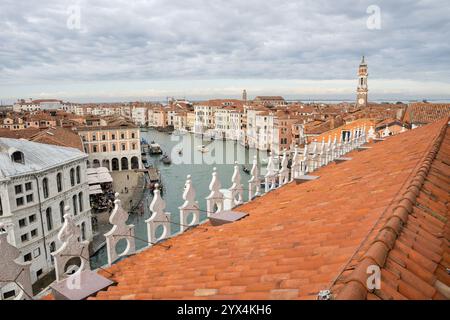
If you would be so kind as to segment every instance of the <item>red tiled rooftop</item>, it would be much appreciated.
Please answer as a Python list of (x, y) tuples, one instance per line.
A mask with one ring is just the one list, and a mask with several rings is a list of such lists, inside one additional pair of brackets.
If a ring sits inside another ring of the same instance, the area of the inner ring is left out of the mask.
[[(422, 128), (410, 131), (373, 145), (371, 150), (351, 153), (352, 160), (338, 165), (332, 164), (315, 172), (321, 179), (299, 185), (289, 184), (237, 209), (250, 215), (241, 221), (215, 228), (207, 224), (164, 242), (172, 248), (155, 246), (116, 264), (108, 269), (113, 275), (100, 272), (118, 283), (89, 299), (317, 299), (318, 291), (330, 289), (335, 299), (436, 299), (445, 298), (436, 288), (450, 285), (448, 270), (450, 261), (449, 238), (450, 133), (446, 120)], [(382, 289), (369, 293), (364, 286), (367, 266), (376, 264), (382, 268)]]

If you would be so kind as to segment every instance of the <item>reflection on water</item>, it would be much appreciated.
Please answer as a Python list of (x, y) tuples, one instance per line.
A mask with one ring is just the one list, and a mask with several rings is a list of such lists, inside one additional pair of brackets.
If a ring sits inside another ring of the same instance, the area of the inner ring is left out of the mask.
[[(172, 165), (164, 165), (160, 160), (161, 156), (148, 156), (149, 161), (160, 170), (163, 188), (163, 198), (166, 203), (166, 211), (171, 213), (171, 233), (173, 234), (179, 232), (179, 208), (183, 203), (182, 195), (187, 175), (191, 175), (193, 185), (196, 189), (197, 199), (202, 210), (201, 221), (206, 220), (206, 197), (209, 193), (209, 185), (213, 168), (217, 167), (218, 174), (223, 188), (231, 188), (231, 179), (234, 168), (234, 161), (238, 161), (241, 171), (242, 183), (247, 190), (250, 176), (243, 171), (242, 164), (250, 168), (255, 154), (260, 161), (268, 157), (267, 152), (263, 152), (252, 149), (247, 149), (235, 141), (224, 141), (220, 140), (208, 141), (202, 139), (191, 134), (180, 136), (175, 136), (153, 130), (146, 132), (141, 132), (141, 137), (150, 142), (154, 141), (161, 145), (162, 150), (172, 158)], [(152, 199), (150, 192), (146, 192), (144, 199), (144, 215), (132, 214), (128, 223), (136, 225), (136, 237), (143, 240), (137, 240), (136, 246), (138, 250), (147, 246), (147, 231), (145, 220), (150, 217), (149, 206)], [(94, 269), (106, 264), (107, 260), (105, 247), (91, 258), (91, 264)], [(206, 154), (201, 153), (197, 148), (204, 144), (210, 152)], [(248, 201), (248, 191), (244, 190), (244, 201)], [(177, 152), (182, 149), (182, 156)], [(265, 174), (263, 169), (261, 174)]]

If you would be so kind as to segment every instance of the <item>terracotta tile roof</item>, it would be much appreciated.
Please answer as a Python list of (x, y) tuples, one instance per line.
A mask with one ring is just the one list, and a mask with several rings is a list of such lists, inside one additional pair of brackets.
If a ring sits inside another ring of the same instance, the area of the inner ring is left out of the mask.
[(450, 132), (446, 120), (433, 125), (441, 131), (430, 139), (429, 146), (399, 190), (392, 204), (380, 218), (379, 222), (368, 236), (366, 242), (356, 254), (348, 266), (349, 272), (344, 272), (337, 282), (334, 288), (339, 299), (363, 299), (368, 298), (369, 293), (366, 288), (367, 266), (376, 265), (381, 268), (381, 287), (370, 293), (381, 299), (449, 299), (450, 274), (449, 276), (450, 258), (449, 240), (450, 236), (449, 212), (450, 206)]
[(53, 127), (45, 129), (29, 128), (20, 130), (16, 130), (0, 129), (0, 137), (19, 139), (25, 139), (30, 141), (66, 147), (76, 148), (84, 152), (83, 144), (81, 139), (79, 135), (69, 129), (58, 127)]
[[(349, 155), (353, 160), (337, 165), (333, 163), (313, 173), (321, 178), (301, 185), (289, 184), (237, 209), (249, 213), (248, 217), (235, 223), (217, 227), (207, 224), (164, 242), (171, 249), (155, 246), (114, 265), (102, 274), (115, 280), (118, 284), (90, 299), (316, 299), (319, 291), (331, 288), (333, 295), (339, 299), (443, 298), (436, 290), (437, 280), (449, 286), (449, 236), (450, 134), (446, 120), (425, 127), (407, 132), (373, 145), (371, 149)], [(366, 265), (376, 263), (382, 266), (382, 289), (369, 294), (361, 283), (366, 278)]]
[(358, 119), (349, 123), (346, 124), (330, 130), (330, 129), (325, 132), (314, 138), (308, 140), (313, 140), (315, 139), (320, 142), (321, 142), (324, 137), (327, 142), (330, 135), (333, 140), (336, 134), (339, 142), (340, 136), (341, 138), (342, 131), (353, 130), (365, 126), (367, 132), (370, 128), (370, 127), (375, 125), (375, 121), (372, 119), (361, 118), (363, 119)]
[(412, 124), (427, 124), (442, 119), (442, 118), (450, 116), (450, 104), (443, 104), (421, 103), (413, 103), (408, 106), (405, 116), (405, 121)]

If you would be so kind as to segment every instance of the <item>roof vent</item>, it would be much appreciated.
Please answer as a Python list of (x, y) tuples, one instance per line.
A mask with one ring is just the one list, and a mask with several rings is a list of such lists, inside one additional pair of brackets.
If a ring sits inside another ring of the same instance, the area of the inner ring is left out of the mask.
[(222, 211), (211, 215), (209, 218), (210, 221), (213, 226), (220, 226), (226, 224), (232, 223), (236, 221), (238, 221), (244, 218), (249, 215), (247, 213), (232, 211)]

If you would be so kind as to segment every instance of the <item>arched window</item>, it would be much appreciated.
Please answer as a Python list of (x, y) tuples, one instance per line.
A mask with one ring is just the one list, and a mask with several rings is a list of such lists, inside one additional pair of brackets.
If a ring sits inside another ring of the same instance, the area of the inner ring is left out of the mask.
[(58, 192), (62, 192), (63, 189), (62, 184), (62, 174), (60, 173), (58, 173), (56, 177), (57, 187)]
[(49, 197), (48, 180), (49, 179), (45, 178), (42, 180), (43, 194), (44, 198), (48, 198)]
[(77, 166), (76, 169), (76, 175), (77, 183), (78, 185), (81, 181), (81, 177), (80, 166)]
[(80, 192), (78, 196), (79, 208), (80, 214), (83, 210), (83, 192)]
[(61, 201), (59, 204), (59, 209), (60, 213), (61, 223), (65, 222), (64, 221), (65, 208), (65, 204), (64, 201)]
[(70, 171), (70, 176), (71, 186), (74, 186), (75, 184), (75, 170), (72, 168)]
[(53, 225), (52, 212), (51, 207), (50, 207), (46, 209), (46, 216), (47, 230), (50, 231), (53, 229)]
[(72, 199), (73, 205), (73, 211), (74, 215), (77, 215), (78, 214), (77, 205), (77, 195), (74, 195)]

